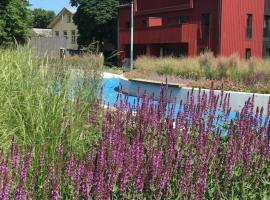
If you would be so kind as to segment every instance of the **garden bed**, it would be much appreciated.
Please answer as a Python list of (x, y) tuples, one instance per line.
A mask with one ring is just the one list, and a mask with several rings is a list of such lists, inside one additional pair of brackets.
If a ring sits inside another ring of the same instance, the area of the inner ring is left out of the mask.
[[(270, 194), (270, 102), (263, 108), (255, 108), (255, 98), (249, 98), (241, 110), (230, 120), (231, 107), (230, 98), (222, 91), (218, 96), (212, 89), (208, 94), (201, 90), (197, 93), (190, 93), (186, 97), (186, 101), (172, 103), (164, 86), (160, 91), (158, 101), (146, 94), (139, 98), (130, 99), (121, 93), (117, 95), (114, 109), (103, 107), (103, 102), (97, 96), (99, 74), (90, 73), (93, 85), (89, 85), (89, 76), (86, 77), (86, 81), (74, 88), (76, 95), (71, 102), (68, 97), (70, 75), (70, 69), (62, 68), (60, 75), (52, 69), (48, 70), (48, 63), (35, 57), (27, 49), (0, 50), (0, 65), (1, 69), (0, 114), (0, 199), (107, 199), (122, 199), (131, 200), (154, 199), (268, 199)], [(53, 85), (61, 80), (61, 87), (56, 93)], [(115, 82), (105, 92), (114, 90)], [(107, 79), (119, 77), (105, 74)], [(96, 65), (91, 71), (96, 72)]]
[(209, 89), (211, 88), (212, 82), (214, 82), (214, 89), (221, 89), (223, 83), (224, 90), (245, 92), (270, 94), (270, 61), (266, 59), (253, 59), (249, 61), (241, 60), (238, 56), (234, 55), (228, 58), (220, 57), (214, 57), (212, 54), (208, 53), (198, 57), (184, 58), (174, 58), (170, 57), (166, 58), (155, 58), (141, 57), (136, 60), (135, 65), (136, 69), (134, 71), (125, 73), (125, 77), (133, 79), (145, 79), (166, 82), (166, 77), (169, 82), (187, 86), (188, 87), (193, 87)]

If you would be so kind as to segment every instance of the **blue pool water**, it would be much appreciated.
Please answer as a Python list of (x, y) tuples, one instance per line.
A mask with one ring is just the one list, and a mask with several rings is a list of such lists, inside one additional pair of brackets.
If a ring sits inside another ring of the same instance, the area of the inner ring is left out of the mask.
[[(102, 84), (103, 88), (103, 94), (102, 92), (103, 100), (104, 104), (109, 106), (112, 107), (113, 107), (117, 98), (118, 92), (117, 90), (120, 84), (120, 79), (118, 78), (103, 78)], [(135, 102), (137, 98), (133, 96), (128, 96), (128, 100), (130, 104), (133, 104)]]
[[(120, 79), (118, 78), (103, 78), (102, 84), (103, 86), (103, 100), (104, 104), (109, 106), (112, 107), (113, 107), (117, 99), (118, 93), (118, 89), (120, 85)], [(128, 95), (127, 97), (128, 103), (130, 106), (136, 104), (138, 99), (137, 97)], [(179, 106), (177, 103), (176, 107), (176, 111), (175, 116), (179, 110)], [(154, 100), (154, 104), (156, 104), (159, 102), (155, 101)], [(123, 96), (124, 98), (124, 95)]]
[[(116, 101), (118, 93), (117, 88), (118, 88), (120, 83), (120, 79), (118, 78), (103, 78), (102, 84), (103, 86), (103, 101), (105, 105), (107, 105), (111, 107), (113, 107)], [(128, 100), (128, 103), (131, 105), (135, 104), (137, 101), (137, 97), (131, 96), (127, 96)], [(229, 116), (229, 120), (233, 119), (236, 117), (236, 113), (235, 112), (231, 112)], [(180, 104), (176, 104), (176, 107), (174, 115), (176, 116), (180, 108)], [(223, 114), (219, 112), (216, 114), (221, 115)], [(157, 100), (153, 103), (157, 104)]]
[[(103, 86), (103, 100), (104, 104), (109, 106), (112, 107), (114, 106), (117, 99), (118, 93), (118, 88), (120, 84), (120, 79), (118, 78), (103, 78), (102, 84)], [(127, 96), (127, 98), (129, 105), (134, 105), (137, 101), (137, 97), (131, 96)], [(228, 122), (236, 118), (236, 112), (231, 112), (228, 117)], [(176, 104), (174, 116), (176, 118), (178, 111), (179, 113), (180, 106), (179, 104)], [(263, 120), (262, 121), (263, 124), (267, 118), (264, 115), (262, 119), (259, 119), (257, 120), (259, 121)], [(224, 125), (224, 122), (221, 120), (220, 119), (218, 125), (220, 126)], [(217, 111), (216, 115), (219, 116), (223, 115), (221, 111)], [(154, 104), (156, 104), (159, 102), (155, 101), (154, 100)], [(182, 110), (185, 108), (181, 108)], [(215, 121), (214, 119), (214, 123), (215, 125)]]

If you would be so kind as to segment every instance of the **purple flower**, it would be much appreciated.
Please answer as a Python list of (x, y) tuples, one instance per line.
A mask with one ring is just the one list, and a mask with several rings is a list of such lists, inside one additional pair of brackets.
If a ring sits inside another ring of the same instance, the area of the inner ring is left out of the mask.
[(21, 169), (19, 180), (19, 183), (16, 190), (16, 194), (15, 199), (17, 200), (21, 200), (23, 197), (23, 188), (27, 177), (27, 173), (31, 163), (32, 158), (32, 154), (30, 150), (25, 156), (24, 159), (23, 165)]
[(234, 156), (233, 154), (235, 153), (231, 152), (227, 155), (226, 164), (225, 170), (226, 172), (226, 178), (230, 178), (232, 176), (234, 163)]
[(53, 189), (52, 194), (52, 199), (55, 200), (60, 200), (61, 199), (59, 191), (58, 181), (58, 177), (54, 177)]
[(179, 186), (180, 184), (180, 190), (182, 193), (186, 193), (189, 188), (188, 189), (191, 180), (192, 166), (192, 149), (191, 147), (187, 158), (185, 164), (184, 170), (182, 176), (180, 177), (180, 181)]
[(83, 166), (82, 161), (79, 161), (77, 166), (74, 171), (73, 180), (74, 198), (77, 199), (78, 199), (79, 193), (79, 187), (81, 184), (81, 175), (83, 168)]
[(61, 158), (63, 154), (63, 141), (61, 141), (58, 147), (58, 158)]
[(72, 150), (69, 152), (69, 156), (67, 164), (65, 170), (65, 174), (64, 181), (66, 182), (69, 178), (71, 175), (72, 169), (73, 171), (74, 163), (74, 156)]
[[(7, 177), (7, 173), (5, 173), (4, 178), (2, 182), (2, 188), (0, 188), (0, 199), (3, 200), (8, 200), (7, 185), (8, 182)], [(1, 183), (0, 185), (1, 187)]]
[(53, 161), (49, 164), (49, 168), (46, 174), (44, 181), (45, 181), (44, 184), (44, 195), (46, 195), (47, 196), (49, 192), (51, 180), (53, 179), (54, 180), (55, 173), (54, 169), (54, 165)]

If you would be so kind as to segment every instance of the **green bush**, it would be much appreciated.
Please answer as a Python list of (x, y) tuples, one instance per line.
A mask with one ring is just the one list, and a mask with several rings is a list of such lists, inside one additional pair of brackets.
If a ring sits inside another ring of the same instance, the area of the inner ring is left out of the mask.
[(204, 78), (209, 79), (213, 79), (214, 75), (213, 70), (213, 66), (212, 62), (213, 58), (213, 54), (209, 53), (205, 53), (207, 54), (202, 54), (199, 58), (199, 63), (201, 70), (201, 72)]
[(163, 66), (161, 66), (163, 67), (156, 72), (160, 75), (173, 75), (174, 74), (174, 70), (173, 67), (167, 64)]

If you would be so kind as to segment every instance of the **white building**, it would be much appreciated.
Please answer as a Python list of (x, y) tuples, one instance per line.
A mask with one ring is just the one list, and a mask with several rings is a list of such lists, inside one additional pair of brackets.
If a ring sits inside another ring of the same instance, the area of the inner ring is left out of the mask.
[(52, 29), (52, 33), (53, 37), (58, 37), (67, 39), (66, 40), (66, 46), (67, 50), (78, 50), (78, 46), (77, 42), (78, 32), (77, 26), (75, 25), (73, 21), (73, 17), (76, 11), (65, 7), (60, 12), (53, 20), (49, 25), (48, 28)]

